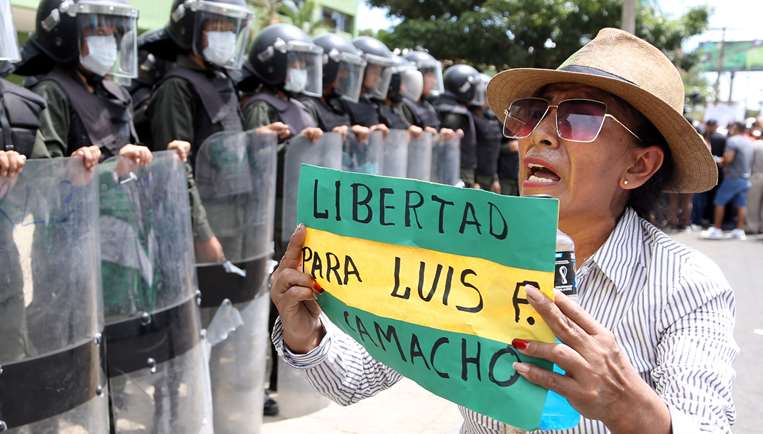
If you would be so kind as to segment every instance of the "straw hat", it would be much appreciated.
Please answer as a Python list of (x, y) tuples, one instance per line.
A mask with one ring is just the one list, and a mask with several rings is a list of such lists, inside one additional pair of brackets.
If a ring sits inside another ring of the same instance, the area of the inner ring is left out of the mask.
[(718, 173), (716, 164), (703, 139), (682, 115), (685, 95), (682, 79), (677, 69), (662, 52), (645, 41), (619, 29), (605, 28), (600, 31), (595, 38), (571, 56), (557, 70), (526, 68), (512, 69), (499, 73), (490, 81), (487, 92), (488, 103), (502, 121), (509, 103), (518, 98), (531, 96), (542, 87), (555, 83), (577, 83), (597, 88), (619, 97), (627, 102), (650, 121), (660, 131), (670, 148), (673, 159), (673, 175), (665, 187), (665, 191), (686, 193), (707, 191), (717, 184)]

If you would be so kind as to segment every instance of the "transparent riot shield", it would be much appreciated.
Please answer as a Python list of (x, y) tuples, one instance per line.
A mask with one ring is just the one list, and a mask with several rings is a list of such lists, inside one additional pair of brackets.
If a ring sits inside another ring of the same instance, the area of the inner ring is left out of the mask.
[(99, 165), (100, 200), (101, 270), (106, 328), (107, 359), (113, 428), (116, 433), (143, 432), (157, 434), (173, 433), (212, 434), (212, 413), (208, 371), (202, 343), (200, 315), (196, 299), (196, 286), (189, 202), (184, 166), (173, 151), (156, 152), (152, 162), (146, 167), (135, 167), (130, 160), (117, 157)]
[(381, 131), (375, 131), (370, 133), (368, 139), (363, 142), (359, 141), (356, 136), (349, 134), (343, 155), (343, 164), (342, 169), (361, 173), (373, 174), (376, 175), (380, 174), (381, 166), (383, 159), (384, 136)]
[(283, 185), (282, 220), (280, 239), (283, 244), (287, 242), (296, 225), (297, 193), (300, 168), (302, 164), (310, 164), (330, 168), (341, 169), (342, 159), (342, 139), (338, 133), (324, 133), (319, 142), (315, 143), (301, 135), (290, 140), (285, 155)]
[(403, 177), (407, 177), (408, 161), (408, 148), (410, 140), (410, 133), (406, 130), (390, 130), (385, 139), (383, 153), (383, 160), (381, 174), (386, 176)]
[(214, 412), (215, 434), (255, 434), (260, 432), (264, 394), (265, 358), (269, 350), (267, 327), (270, 299), (265, 283), (273, 250), (273, 232), (275, 201), (277, 139), (275, 135), (252, 132), (223, 132), (210, 136), (201, 147), (196, 158), (195, 175), (198, 188), (212, 230), (222, 244), (227, 262), (223, 264), (199, 264), (197, 269), (201, 291), (202, 319), (211, 346), (209, 360)]
[(433, 142), (433, 134), (424, 131), (419, 137), (411, 140), (408, 147), (407, 164), (407, 177), (409, 178), (427, 181), (431, 179), (432, 148)]
[(102, 363), (102, 343), (103, 318), (98, 260), (98, 180), (84, 169), (80, 159), (29, 160), (19, 176), (0, 178), (0, 260), (3, 270), (0, 274), (0, 431), (19, 434), (86, 432), (101, 433), (108, 431), (108, 413), (107, 382)]
[(441, 140), (436, 141), (432, 151), (432, 166), (431, 170), (432, 176), (432, 181), (448, 185), (455, 185), (459, 183), (460, 179), (460, 138), (455, 138), (448, 141)]

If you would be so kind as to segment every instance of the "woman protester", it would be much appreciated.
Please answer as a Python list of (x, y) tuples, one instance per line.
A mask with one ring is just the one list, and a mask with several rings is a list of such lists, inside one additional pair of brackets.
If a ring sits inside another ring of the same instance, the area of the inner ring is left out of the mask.
[[(574, 239), (578, 261), (579, 305), (558, 292), (553, 301), (532, 288), (527, 289), (528, 298), (563, 343), (552, 344), (515, 339), (512, 346), (525, 355), (550, 360), (566, 371), (563, 375), (519, 362), (513, 368), (527, 380), (563, 395), (583, 416), (571, 433), (665, 433), (730, 432), (736, 415), (732, 399), (733, 361), (738, 350), (733, 337), (735, 310), (734, 293), (716, 265), (699, 253), (677, 243), (645, 220), (661, 191), (689, 193), (708, 190), (717, 183), (717, 167), (701, 138), (682, 116), (684, 90), (679, 72), (658, 49), (624, 31), (606, 28), (556, 70), (512, 69), (494, 76), (488, 88), (488, 103), (504, 122), (504, 135), (519, 142), (521, 195), (551, 195), (560, 199), (559, 227)], [(320, 314), (310, 277), (299, 271), (299, 254), (305, 238), (304, 228), (297, 227), (283, 260), (272, 277), (272, 297), (281, 315), (272, 337), (287, 363), (305, 370), (311, 383), (324, 394), (344, 405), (369, 397), (399, 381), (401, 375), (379, 363)], [(461, 407), (464, 420), (461, 433), (504, 433), (512, 428)]]

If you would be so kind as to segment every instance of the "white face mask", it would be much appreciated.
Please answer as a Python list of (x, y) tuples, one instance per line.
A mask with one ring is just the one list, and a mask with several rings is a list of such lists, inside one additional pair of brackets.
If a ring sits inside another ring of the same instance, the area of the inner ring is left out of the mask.
[(284, 90), (295, 93), (300, 93), (304, 91), (307, 85), (308, 77), (307, 70), (303, 69), (289, 69), (288, 72), (286, 82), (284, 86)]
[(209, 31), (206, 33), (207, 39), (207, 46), (203, 51), (203, 55), (206, 60), (211, 63), (220, 66), (227, 66), (231, 61), (235, 55), (236, 51), (236, 35), (234, 32), (220, 31)]
[(88, 70), (100, 76), (104, 76), (111, 72), (113, 67), (117, 60), (118, 54), (116, 40), (113, 35), (107, 35), (105, 36), (87, 36), (85, 40), (88, 48), (88, 54), (84, 57), (80, 56), (80, 64)]

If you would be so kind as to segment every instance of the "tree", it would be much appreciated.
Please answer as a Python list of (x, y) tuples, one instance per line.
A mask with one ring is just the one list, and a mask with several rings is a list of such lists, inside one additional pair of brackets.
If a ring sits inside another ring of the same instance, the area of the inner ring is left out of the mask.
[(314, 0), (302, 0), (296, 2), (292, 0), (248, 0), (248, 2), (255, 10), (256, 19), (254, 25), (256, 30), (262, 29), (272, 24), (281, 23), (289, 23), (303, 30), (308, 34), (312, 35), (326, 29), (325, 25), (319, 20), (315, 20), (315, 13), (317, 5)]
[[(457, 0), (434, 1), (419, 0), (369, 0), (373, 6), (387, 7), (392, 15), (403, 19), (391, 32), (381, 31), (379, 37), (390, 46), (404, 48), (421, 46), (427, 48), (435, 57), (455, 62), (466, 62), (481, 68), (492, 66), (499, 70), (511, 67), (533, 67), (554, 68), (593, 37), (600, 28), (619, 26), (622, 2), (618, 0), (492, 0), (477, 1)], [(684, 16), (672, 21), (663, 16), (650, 4), (642, 4), (638, 11), (637, 28), (636, 33), (663, 50), (680, 66), (687, 70), (694, 60), (680, 51), (681, 43), (688, 37), (703, 31), (707, 27), (708, 11), (703, 7), (689, 9)]]

